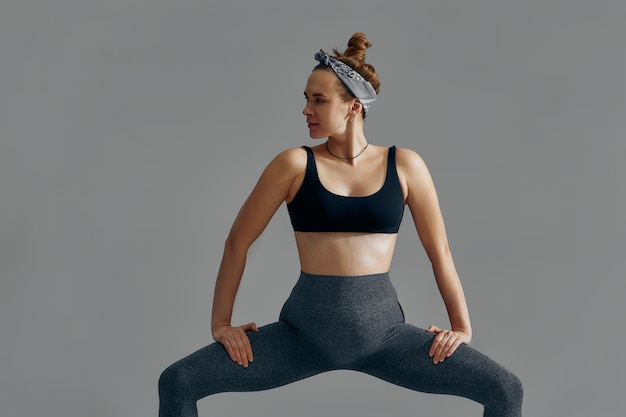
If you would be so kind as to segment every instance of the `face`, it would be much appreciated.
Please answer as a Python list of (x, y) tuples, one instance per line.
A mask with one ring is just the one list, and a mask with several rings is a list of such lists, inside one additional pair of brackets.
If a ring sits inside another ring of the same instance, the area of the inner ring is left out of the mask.
[(307, 103), (303, 110), (303, 114), (306, 116), (307, 124), (309, 129), (310, 137), (316, 139), (336, 135), (342, 135), (345, 131), (354, 99), (345, 103), (339, 95), (337, 83), (340, 82), (332, 71), (316, 70), (309, 76), (304, 94)]

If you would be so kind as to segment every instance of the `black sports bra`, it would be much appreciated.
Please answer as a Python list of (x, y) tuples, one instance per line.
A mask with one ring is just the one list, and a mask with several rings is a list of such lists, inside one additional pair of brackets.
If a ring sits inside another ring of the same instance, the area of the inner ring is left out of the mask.
[(331, 192), (324, 188), (319, 179), (313, 152), (309, 147), (303, 146), (307, 152), (307, 165), (304, 180), (293, 200), (286, 205), (289, 213), (294, 231), (311, 232), (353, 232), (386, 233), (390, 234), (397, 233), (403, 217), (404, 207), (404, 198), (396, 170), (395, 146), (389, 148), (386, 176), (383, 186), (376, 193), (366, 196), (342, 196)]

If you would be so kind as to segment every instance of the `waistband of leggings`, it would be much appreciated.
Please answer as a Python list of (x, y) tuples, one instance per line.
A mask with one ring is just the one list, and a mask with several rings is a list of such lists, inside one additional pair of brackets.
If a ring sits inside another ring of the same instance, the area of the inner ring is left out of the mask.
[(368, 280), (383, 279), (389, 279), (389, 272), (361, 275), (323, 275), (313, 274), (302, 271), (300, 271), (300, 278), (307, 279), (328, 279), (332, 280), (349, 279), (364, 279)]
[(390, 297), (393, 298), (397, 296), (388, 272), (356, 276), (319, 275), (302, 272), (292, 292), (292, 296), (297, 297), (302, 297), (317, 303), (333, 303), (339, 301), (353, 303), (359, 300), (363, 301), (372, 300)]

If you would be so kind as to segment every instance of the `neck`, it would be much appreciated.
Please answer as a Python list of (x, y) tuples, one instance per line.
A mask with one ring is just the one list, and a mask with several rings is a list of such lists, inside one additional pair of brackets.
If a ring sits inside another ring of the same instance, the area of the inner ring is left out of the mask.
[(362, 154), (355, 158), (368, 144), (368, 142), (364, 134), (363, 125), (363, 119), (358, 117), (351, 121), (346, 121), (345, 129), (341, 132), (335, 132), (335, 134), (329, 136), (326, 145), (330, 152), (332, 158), (346, 162), (354, 165), (358, 160), (362, 159)]
[(355, 164), (363, 155), (369, 143), (363, 134), (353, 137), (344, 137), (330, 136), (326, 143), (327, 150), (332, 158), (351, 164)]

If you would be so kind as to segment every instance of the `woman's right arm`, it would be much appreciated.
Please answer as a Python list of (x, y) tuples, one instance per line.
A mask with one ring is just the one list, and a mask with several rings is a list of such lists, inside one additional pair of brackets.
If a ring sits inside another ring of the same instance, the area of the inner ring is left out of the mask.
[(231, 321), (234, 301), (245, 267), (248, 249), (263, 231), (279, 207), (294, 191), (295, 180), (302, 177), (306, 166), (306, 153), (301, 149), (295, 148), (284, 151), (271, 161), (262, 174), (251, 193), (241, 208), (232, 226), (225, 243), (224, 252), (217, 276), (215, 287), (212, 312), (211, 328), (214, 339), (225, 347), (232, 360), (246, 367), (253, 357), (246, 331), (259, 331), (254, 323), (233, 327)]

